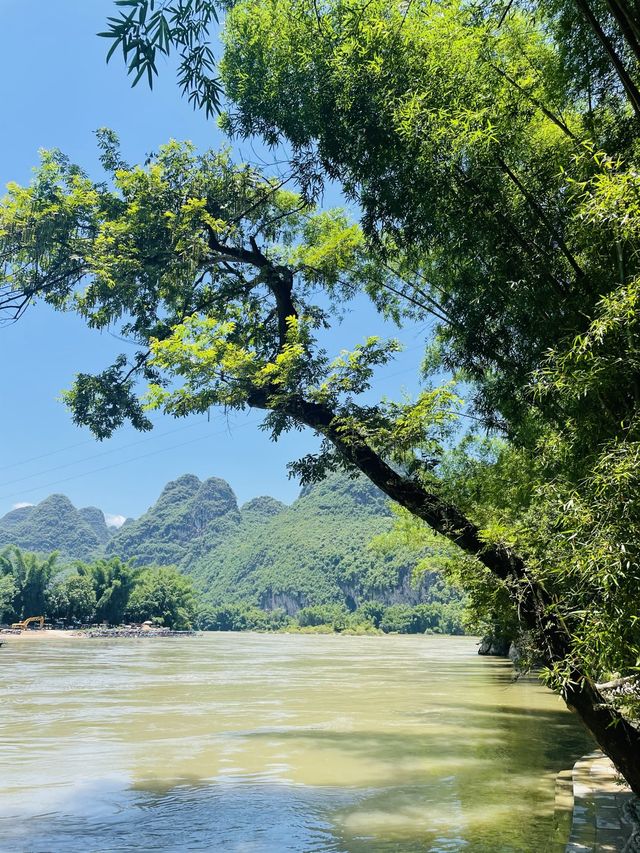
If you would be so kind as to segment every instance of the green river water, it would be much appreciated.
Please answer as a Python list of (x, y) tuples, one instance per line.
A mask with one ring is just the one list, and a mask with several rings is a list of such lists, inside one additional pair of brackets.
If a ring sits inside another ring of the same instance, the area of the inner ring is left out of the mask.
[(111, 851), (222, 851), (232, 853), (392, 853), (454, 853), (545, 853), (554, 849), (554, 776), (592, 746), (562, 702), (533, 680), (513, 681), (509, 662), (478, 657), (473, 638), (231, 634), (215, 633), (182, 638), (123, 640), (7, 637), (0, 654), (0, 848), (3, 853), (105, 853)]

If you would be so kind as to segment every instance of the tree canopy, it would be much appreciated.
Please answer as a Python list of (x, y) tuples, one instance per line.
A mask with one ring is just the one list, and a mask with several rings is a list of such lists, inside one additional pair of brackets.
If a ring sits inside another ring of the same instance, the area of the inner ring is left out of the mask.
[(26, 553), (15, 547), (9, 547), (0, 552), (0, 618), (7, 616), (20, 620), (35, 616), (43, 616), (47, 611), (47, 590), (54, 573), (57, 556), (56, 551), (44, 559), (33, 553)]
[(7, 619), (20, 620), (35, 616), (65, 623), (67, 627), (97, 622), (113, 626), (121, 625), (125, 620), (143, 621), (152, 620), (157, 624), (178, 630), (189, 630), (196, 624), (198, 609), (192, 579), (183, 575), (173, 566), (135, 568), (116, 557), (96, 560), (90, 563), (77, 562), (72, 566), (56, 567), (57, 552), (44, 558), (12, 546), (0, 551), (0, 621)]
[[(637, 472), (638, 444), (638, 208), (636, 199), (638, 128), (638, 18), (626, 3), (483, 4), (482, 8), (461, 2), (390, 4), (385, 2), (312, 4), (303, 2), (246, 0), (234, 5), (226, 18), (222, 75), (231, 101), (223, 125), (234, 135), (260, 134), (270, 143), (285, 139), (309, 187), (327, 175), (338, 181), (363, 210), (362, 228), (370, 250), (385, 264), (402, 257), (439, 317), (425, 368), (451, 371), (471, 384), (474, 415), (505, 442), (470, 436), (435, 464), (441, 494), (478, 525), (484, 542), (501, 542), (522, 558), (546, 615), (534, 645), (548, 662), (550, 679), (578, 709), (569, 684), (595, 684), (605, 672), (623, 673), (633, 683), (640, 664)], [(607, 752), (608, 748), (590, 710), (581, 710)], [(556, 629), (568, 639), (564, 652), (552, 651)], [(467, 576), (471, 593), (491, 590)], [(512, 602), (523, 596), (507, 581)], [(607, 704), (594, 694), (589, 706)]]

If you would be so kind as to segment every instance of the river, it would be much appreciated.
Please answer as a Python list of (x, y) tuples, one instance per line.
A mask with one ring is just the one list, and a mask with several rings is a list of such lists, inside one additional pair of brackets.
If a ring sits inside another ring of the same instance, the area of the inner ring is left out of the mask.
[(0, 656), (0, 850), (15, 853), (106, 853), (110, 851), (223, 851), (227, 853), (454, 853), (542, 853), (554, 849), (554, 777), (592, 746), (562, 702), (533, 680), (513, 681), (509, 662), (477, 657), (474, 639), (412, 636), (269, 635), (212, 633), (182, 638), (115, 640), (9, 636)]

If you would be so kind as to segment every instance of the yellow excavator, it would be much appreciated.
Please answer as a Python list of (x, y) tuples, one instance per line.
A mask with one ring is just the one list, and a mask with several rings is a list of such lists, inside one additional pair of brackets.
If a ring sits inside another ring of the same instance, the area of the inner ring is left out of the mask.
[(11, 626), (12, 629), (27, 630), (30, 624), (34, 622), (39, 622), (40, 629), (43, 629), (45, 620), (44, 616), (34, 616), (26, 619), (20, 622), (13, 623)]

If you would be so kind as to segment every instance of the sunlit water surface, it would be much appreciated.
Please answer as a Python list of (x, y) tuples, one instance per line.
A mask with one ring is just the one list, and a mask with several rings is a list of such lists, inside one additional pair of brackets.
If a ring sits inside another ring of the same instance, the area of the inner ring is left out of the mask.
[(104, 640), (8, 638), (0, 653), (0, 850), (15, 853), (105, 853), (109, 851), (223, 851), (253, 853), (333, 851), (337, 853), (451, 853), (543, 852), (553, 849), (554, 776), (591, 747), (580, 727), (559, 700), (534, 681), (513, 681), (509, 662), (477, 657), (474, 640), (467, 638), (314, 636), (217, 633), (176, 639)]

